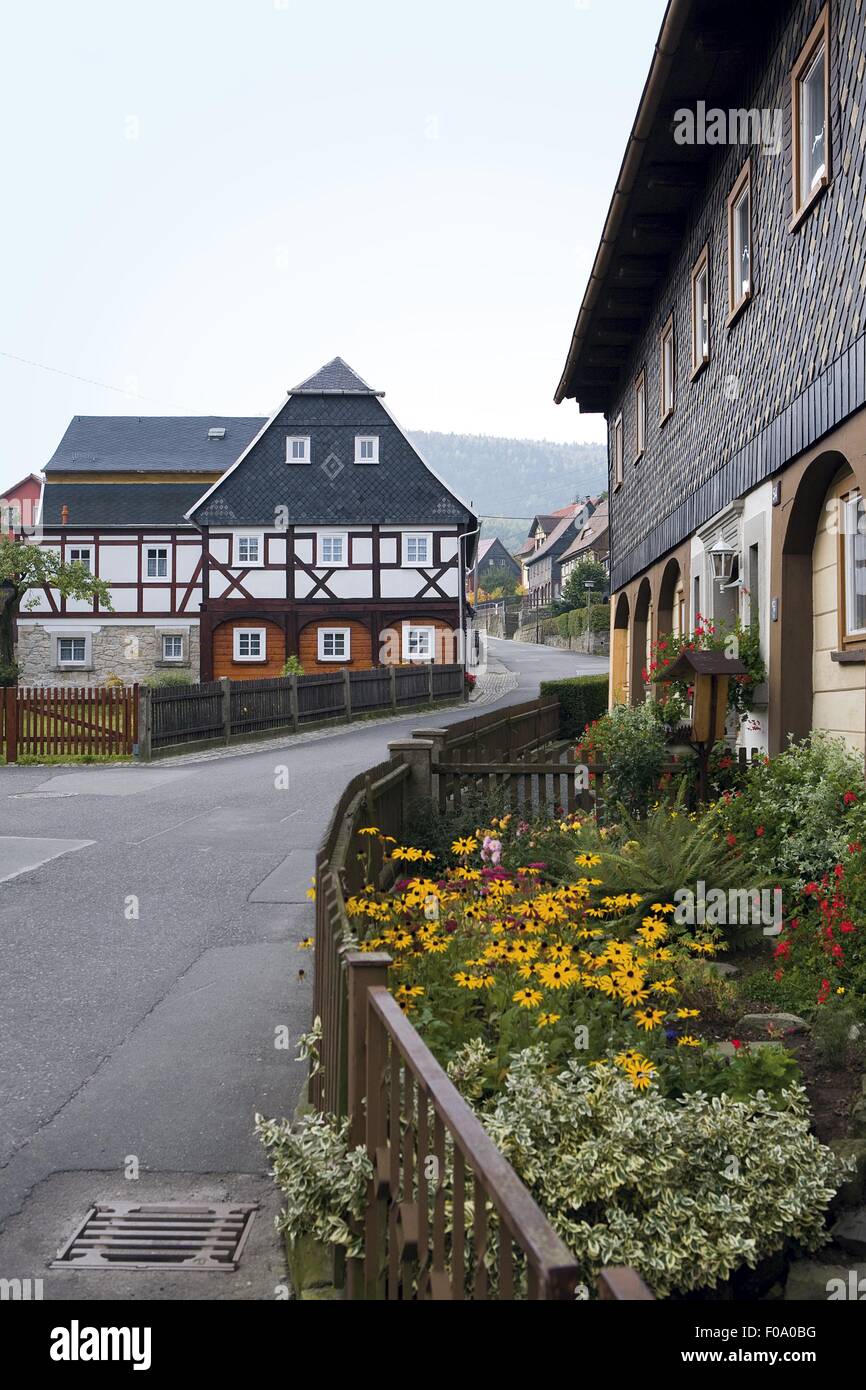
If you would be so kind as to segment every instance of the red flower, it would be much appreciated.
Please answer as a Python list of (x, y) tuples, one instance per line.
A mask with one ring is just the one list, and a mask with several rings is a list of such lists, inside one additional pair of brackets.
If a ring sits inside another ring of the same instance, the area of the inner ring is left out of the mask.
[(762, 825), (757, 827), (755, 833), (758, 838), (765, 836), (765, 827)]
[(726, 836), (727, 843), (729, 847), (734, 847), (736, 844), (736, 835), (731, 832)]
[(858, 799), (854, 792), (849, 790), (843, 795), (843, 801), (846, 806), (856, 803)]
[(740, 1039), (732, 1039), (731, 1042), (735, 1050), (739, 1050), (743, 1045)]

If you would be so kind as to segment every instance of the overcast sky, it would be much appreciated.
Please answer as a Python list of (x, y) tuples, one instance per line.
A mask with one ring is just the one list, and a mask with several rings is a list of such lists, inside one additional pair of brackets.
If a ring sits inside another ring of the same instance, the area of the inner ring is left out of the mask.
[(6, 0), (0, 42), (4, 213), (0, 227), (0, 487), (45, 464), (73, 414), (270, 414), (289, 388), (338, 353), (386, 397), (401, 423), (412, 428), (579, 441), (603, 438), (603, 421), (551, 402), (664, 9), (663, 0), (224, 0)]

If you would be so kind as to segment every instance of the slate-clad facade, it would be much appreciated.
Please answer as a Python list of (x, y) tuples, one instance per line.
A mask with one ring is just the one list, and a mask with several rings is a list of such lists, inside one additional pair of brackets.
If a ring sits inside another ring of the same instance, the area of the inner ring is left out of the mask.
[[(832, 545), (826, 518), (864, 488), (866, 385), (866, 15), (860, 0), (774, 0), (749, 8), (700, 0), (671, 0), (556, 398), (605, 412), (609, 432), (613, 699), (644, 699), (643, 671), (650, 643), (664, 632), (694, 627), (704, 617), (757, 624), (770, 675), (745, 740), (777, 750), (789, 734), (823, 726), (863, 748), (865, 632), (861, 632), (863, 564), (859, 543)], [(803, 101), (799, 79), (825, 54), (826, 124), (819, 132), (825, 158), (803, 207), (797, 207)], [(744, 177), (750, 186), (748, 291), (739, 306), (732, 305), (732, 198)], [(682, 111), (700, 112), (721, 111), (726, 144), (682, 142)], [(706, 252), (709, 306), (707, 354), (695, 359), (694, 277)], [(667, 325), (673, 326), (673, 409), (662, 410), (662, 341)], [(733, 575), (725, 585), (713, 579), (711, 551), (719, 542), (735, 551)], [(762, 126), (739, 121), (750, 111), (762, 116)], [(643, 380), (643, 439), (637, 436)]]
[(473, 560), (477, 523), (468, 509), (419, 457), (381, 400), (340, 358), (292, 391), (272, 418), (96, 419), (76, 417), (46, 469), (42, 540), (110, 582), (113, 610), (109, 613), (46, 591), (39, 606), (19, 621), (19, 658), (24, 684), (98, 683), (115, 676), (127, 682), (174, 671), (193, 679), (279, 675), (289, 657), (297, 656), (306, 670), (332, 670), (408, 661), (462, 659), (463, 575)]

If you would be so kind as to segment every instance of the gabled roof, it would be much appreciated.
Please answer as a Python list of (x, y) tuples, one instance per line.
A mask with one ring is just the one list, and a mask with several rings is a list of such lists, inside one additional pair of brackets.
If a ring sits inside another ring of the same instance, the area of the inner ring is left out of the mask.
[(560, 519), (558, 523), (542, 545), (526, 561), (527, 566), (533, 566), (537, 561), (552, 555), (557, 556), (561, 551), (570, 531), (574, 528), (576, 518), (572, 515)]
[(74, 416), (45, 469), (48, 483), (53, 472), (91, 472), (218, 473), (229, 467), (264, 425), (265, 417), (244, 417)]
[[(259, 526), (271, 524), (279, 510), (291, 524), (337, 526), (353, 522), (366, 524), (421, 525), (430, 523), (476, 525), (472, 511), (424, 460), (380, 398), (383, 393), (372, 390), (342, 359), (336, 358), (295, 389), (255, 435), (223, 475), (200, 496), (186, 514), (197, 526)], [(378, 463), (355, 463), (355, 442), (358, 435), (373, 435), (379, 438)], [(288, 464), (286, 456), (286, 436), (301, 436), (310, 438), (310, 459), (302, 464)], [(472, 563), (472, 546), (468, 548), (467, 563)]]
[(10, 499), (23, 487), (29, 484), (34, 484), (37, 488), (41, 488), (42, 480), (41, 474), (31, 473), (18, 480), (14, 485), (7, 488), (0, 488), (0, 495), (5, 499)]
[(574, 557), (582, 552), (607, 531), (609, 527), (609, 508), (607, 500), (599, 503), (595, 511), (569, 547), (562, 554), (560, 558), (564, 561)]
[(301, 384), (290, 389), (289, 395), (309, 394), (314, 395), (354, 395), (383, 396), (385, 392), (373, 390), (341, 357), (337, 356)]

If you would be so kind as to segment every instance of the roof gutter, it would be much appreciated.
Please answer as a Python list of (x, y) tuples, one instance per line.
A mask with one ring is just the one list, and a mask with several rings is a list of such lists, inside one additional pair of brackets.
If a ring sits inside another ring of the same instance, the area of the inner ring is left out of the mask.
[(695, 0), (669, 0), (650, 68), (608, 211), (601, 239), (578, 316), (565, 366), (554, 399), (558, 405), (566, 398), (570, 377), (590, 324), (590, 319), (609, 269), (614, 248), (640, 168), (645, 146), (656, 120), (663, 91), (686, 24)]

